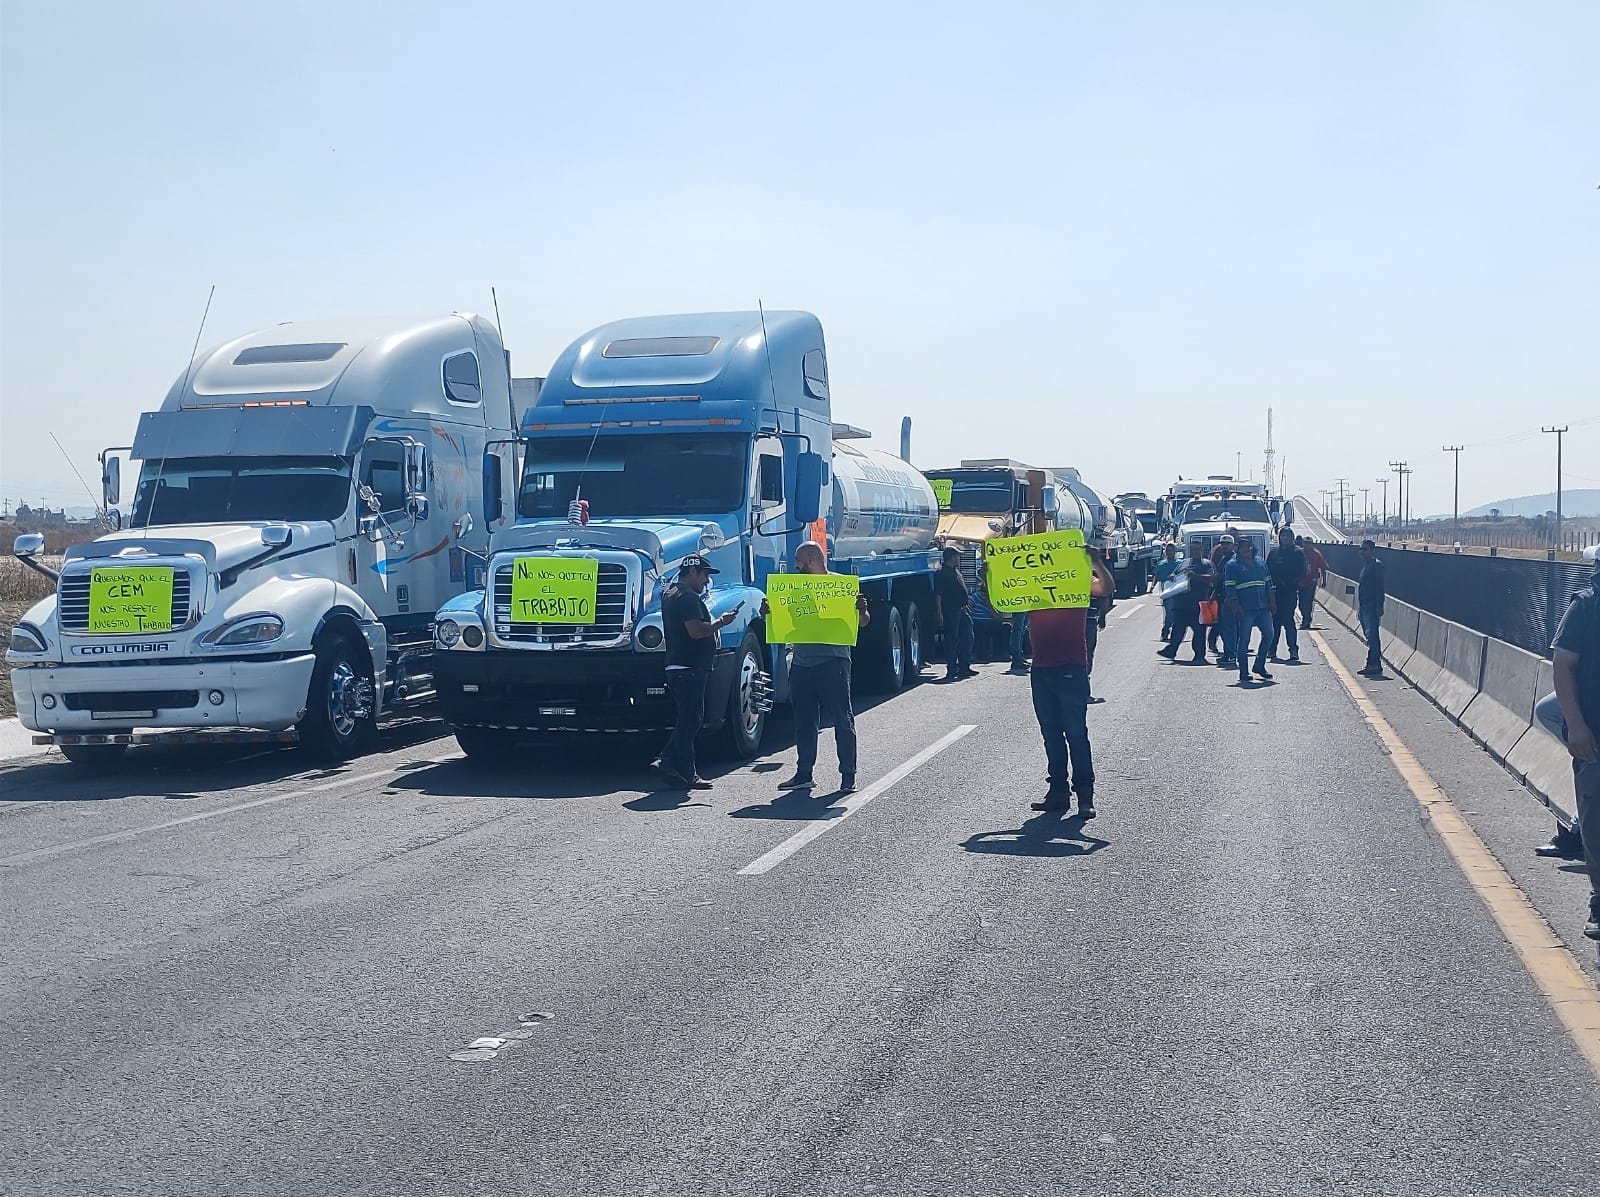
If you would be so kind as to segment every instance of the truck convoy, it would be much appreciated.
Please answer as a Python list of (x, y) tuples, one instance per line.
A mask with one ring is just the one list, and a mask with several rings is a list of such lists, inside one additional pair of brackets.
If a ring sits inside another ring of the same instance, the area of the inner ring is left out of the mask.
[(968, 459), (956, 467), (925, 471), (941, 508), (938, 529), (940, 544), (961, 550), (961, 570), (974, 599), (975, 648), (979, 657), (994, 658), (1007, 652), (1011, 623), (989, 605), (982, 569), (984, 544), (990, 539), (1037, 531), (1074, 528), (1091, 538), (1094, 528), (1087, 509), (1072, 491), (1058, 485), (1050, 472), (1007, 459)]
[(1085, 482), (1076, 468), (1062, 467), (1051, 472), (1082, 501), (1093, 519), (1094, 534), (1090, 540), (1102, 549), (1116, 582), (1116, 595), (1120, 598), (1146, 593), (1150, 588), (1158, 551), (1156, 539), (1147, 535), (1144, 526), (1132, 513)]
[[(42, 537), (20, 536), (14, 554), (57, 579), (56, 593), (31, 608), (13, 630), (7, 655), (20, 719), (78, 763), (108, 766), (133, 742), (160, 740), (296, 740), (321, 756), (341, 758), (359, 751), (383, 709), (430, 697), (433, 612), (473, 579), (472, 527), (481, 545), (504, 506), (515, 472), (509, 360), (495, 326), (472, 314), (430, 318), (287, 323), (231, 341), (194, 359), (158, 410), (141, 415), (130, 456), (142, 463), (128, 527), (68, 549), (58, 574), (38, 563)], [(101, 456), (107, 509), (120, 501), (120, 459), (110, 450)], [(462, 534), (453, 545), (449, 522), (459, 513)]]
[[(674, 711), (666, 690), (661, 600), (685, 555), (703, 552), (719, 572), (706, 599), (714, 618), (731, 610), (737, 617), (722, 631), (707, 703), (706, 732), (717, 732), (730, 755), (745, 759), (758, 751), (770, 706), (789, 697), (784, 652), (768, 641), (760, 610), (765, 580), (787, 568), (802, 540), (825, 542), (831, 571), (857, 575), (873, 613), (855, 657), (862, 679), (891, 691), (918, 678), (932, 605), (938, 511), (932, 488), (905, 460), (858, 444), (867, 434), (834, 421), (822, 326), (811, 313), (754, 311), (636, 318), (610, 323), (586, 334), (562, 353), (520, 425), (526, 446), (515, 519), (491, 536), (485, 588), (467, 590), (443, 605), (436, 618), (435, 682), (445, 717), (469, 757), (499, 756), (527, 732), (662, 730), (672, 726)], [(573, 574), (595, 570), (598, 597), (592, 617), (578, 623), (537, 622), (513, 601), (514, 577), (550, 567), (571, 562)]]

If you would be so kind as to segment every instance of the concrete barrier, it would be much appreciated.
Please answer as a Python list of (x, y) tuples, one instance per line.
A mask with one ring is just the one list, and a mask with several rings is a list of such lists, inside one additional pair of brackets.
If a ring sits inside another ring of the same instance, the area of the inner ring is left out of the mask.
[(1381, 626), (1380, 644), (1383, 656), (1397, 671), (1401, 670), (1417, 647), (1421, 610), (1411, 605), (1391, 598), (1386, 600)]
[(1467, 708), (1480, 691), (1488, 637), (1456, 623), (1447, 623), (1444, 668), (1440, 671), (1428, 693), (1452, 719), (1459, 721)]
[[(1571, 757), (1563, 743), (1534, 721), (1513, 748), (1505, 761), (1507, 768), (1569, 823), (1575, 819), (1575, 796)], [(1552, 662), (1540, 659), (1534, 686), (1534, 702), (1554, 690)]]
[(1448, 621), (1424, 611), (1419, 613), (1418, 632), (1416, 649), (1398, 669), (1405, 678), (1428, 694), (1443, 670), (1448, 630)]
[(1536, 690), (1541, 666), (1549, 665), (1540, 657), (1500, 640), (1489, 638), (1486, 643), (1481, 691), (1467, 707), (1461, 719), (1463, 726), (1498, 759), (1506, 761), (1519, 740), (1532, 729), (1532, 707), (1543, 692)]

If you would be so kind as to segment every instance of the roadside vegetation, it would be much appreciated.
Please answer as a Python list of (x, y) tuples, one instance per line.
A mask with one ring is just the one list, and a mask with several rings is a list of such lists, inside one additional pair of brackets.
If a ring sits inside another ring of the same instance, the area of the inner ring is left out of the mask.
[[(34, 603), (52, 593), (53, 587), (51, 580), (29, 569), (8, 555), (0, 558), (0, 654), (9, 642), (10, 629)], [(0, 719), (16, 714), (8, 667), (0, 655)]]

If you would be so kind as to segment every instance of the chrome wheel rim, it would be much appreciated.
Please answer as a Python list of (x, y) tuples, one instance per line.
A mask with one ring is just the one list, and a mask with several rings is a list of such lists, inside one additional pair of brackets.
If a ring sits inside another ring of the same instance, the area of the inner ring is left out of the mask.
[(353, 735), (360, 717), (360, 679), (353, 666), (346, 660), (339, 660), (330, 671), (328, 702), (329, 722), (336, 734), (342, 739)]
[(747, 652), (741, 657), (740, 675), (738, 684), (740, 721), (745, 737), (753, 741), (760, 726), (762, 716), (756, 705), (755, 694), (755, 681), (760, 672), (759, 663), (753, 654)]

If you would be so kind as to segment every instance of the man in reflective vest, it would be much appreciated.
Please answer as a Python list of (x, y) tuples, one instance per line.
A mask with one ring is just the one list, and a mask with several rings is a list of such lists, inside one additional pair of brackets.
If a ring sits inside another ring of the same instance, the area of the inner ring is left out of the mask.
[(1274, 628), (1269, 599), (1270, 574), (1267, 566), (1256, 558), (1254, 544), (1248, 537), (1240, 538), (1235, 557), (1227, 563), (1224, 575), (1226, 601), (1233, 618), (1232, 650), (1236, 658), (1241, 684), (1250, 684), (1249, 649), (1252, 629), (1261, 630), (1261, 639), (1253, 671), (1260, 679), (1271, 680), (1266, 664), (1273, 637)]

